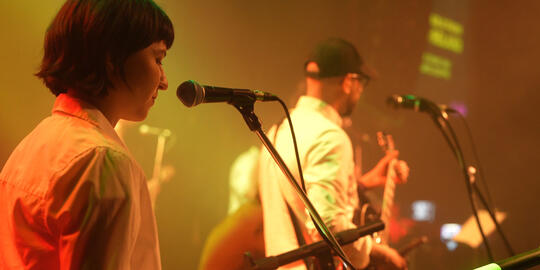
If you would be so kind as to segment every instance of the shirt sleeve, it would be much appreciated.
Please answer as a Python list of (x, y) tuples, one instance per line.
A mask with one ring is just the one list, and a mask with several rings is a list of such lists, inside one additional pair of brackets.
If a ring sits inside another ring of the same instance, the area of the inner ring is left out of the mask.
[[(304, 168), (304, 176), (308, 198), (309, 198), (325, 223), (333, 233), (357, 227), (352, 222), (352, 211), (348, 196), (351, 183), (354, 179), (354, 165), (351, 144), (346, 134), (337, 130), (329, 130), (318, 137), (312, 148), (308, 150)], [(365, 267), (369, 261), (369, 255), (371, 248), (371, 237), (362, 237), (352, 244), (345, 247), (346, 252), (356, 267)], [(314, 226), (310, 218), (306, 219), (306, 226), (312, 239), (319, 240), (320, 236)]]
[(46, 198), (45, 223), (50, 233), (58, 240), (60, 263), (63, 269), (126, 269), (130, 259), (125, 257), (133, 248), (133, 239), (129, 239), (132, 233), (140, 219), (135, 213), (137, 199), (132, 197), (140, 193), (135, 190), (137, 186), (130, 182), (138, 178), (134, 176), (133, 162), (127, 155), (105, 147), (100, 147), (90, 150), (78, 156), (54, 179)]

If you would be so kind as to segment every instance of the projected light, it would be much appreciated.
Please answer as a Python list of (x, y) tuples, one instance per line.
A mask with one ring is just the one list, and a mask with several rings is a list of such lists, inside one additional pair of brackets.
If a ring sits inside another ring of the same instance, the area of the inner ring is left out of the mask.
[(456, 249), (458, 244), (452, 239), (460, 232), (461, 228), (461, 225), (454, 223), (446, 223), (448, 224), (443, 224), (441, 227), (440, 238), (441, 236), (441, 241), (446, 244), (448, 250), (452, 251)]
[(412, 203), (412, 218), (417, 221), (433, 221), (435, 217), (435, 205), (433, 202), (425, 200), (419, 200)]
[(447, 57), (448, 53), (441, 54), (440, 49), (441, 49), (455, 55), (463, 54), (464, 48), (464, 42), (463, 40), (464, 26), (457, 21), (436, 13), (431, 13), (429, 17), (429, 24), (430, 28), (427, 36), (427, 40), (429, 44), (438, 49), (437, 51), (425, 51), (422, 55), (422, 61), (419, 69), (420, 73), (429, 76), (440, 79), (450, 80), (452, 76), (452, 68), (453, 64), (451, 59)]
[(462, 24), (449, 18), (443, 16), (435, 13), (431, 13), (429, 19), (430, 26), (430, 30), (428, 34), (428, 41), (433, 45), (440, 48), (459, 54), (463, 52), (463, 37), (464, 28)]
[(437, 55), (433, 53), (425, 52), (422, 56), (422, 62), (420, 66), (420, 73), (431, 76), (437, 78), (446, 79), (450, 79), (452, 75), (452, 62), (450, 59)]

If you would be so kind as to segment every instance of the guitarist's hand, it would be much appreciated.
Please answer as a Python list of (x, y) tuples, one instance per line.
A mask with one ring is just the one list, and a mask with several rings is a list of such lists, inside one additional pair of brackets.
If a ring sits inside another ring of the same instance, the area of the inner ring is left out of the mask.
[(370, 265), (374, 266), (378, 270), (395, 270), (393, 269), (400, 270), (404, 270), (408, 269), (406, 260), (394, 249), (389, 247), (385, 245), (374, 244), (371, 251), (370, 256)]
[(402, 183), (406, 183), (408, 179), (410, 169), (409, 168), (407, 163), (403, 160), (397, 160), (395, 166), (396, 178), (393, 179), (395, 183), (402, 184)]
[[(388, 166), (390, 162), (398, 157), (399, 153), (398, 151), (389, 151), (377, 164), (374, 168), (359, 178), (359, 182), (367, 189), (373, 188), (378, 186), (382, 186), (386, 183), (387, 173)], [(395, 164), (395, 176), (392, 180), (396, 183), (406, 183), (409, 175), (409, 168), (406, 162), (402, 160), (397, 160)]]

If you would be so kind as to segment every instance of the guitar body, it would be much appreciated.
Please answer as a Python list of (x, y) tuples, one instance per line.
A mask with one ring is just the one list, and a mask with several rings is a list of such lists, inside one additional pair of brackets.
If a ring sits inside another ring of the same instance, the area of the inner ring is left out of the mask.
[(246, 203), (240, 207), (232, 214), (228, 216), (213, 229), (207, 239), (204, 246), (199, 266), (199, 270), (238, 270), (251, 269), (250, 261), (245, 258), (244, 253), (249, 252), (253, 260), (259, 259), (264, 257), (264, 241), (263, 230), (262, 209), (261, 204), (255, 201)]

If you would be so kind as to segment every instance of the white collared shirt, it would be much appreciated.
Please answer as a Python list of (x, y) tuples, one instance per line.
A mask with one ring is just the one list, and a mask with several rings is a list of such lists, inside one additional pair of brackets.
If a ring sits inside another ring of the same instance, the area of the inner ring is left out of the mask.
[[(291, 114), (298, 145), (299, 154), (306, 186), (308, 197), (329, 228), (334, 232), (338, 232), (356, 227), (352, 222), (354, 211), (358, 206), (357, 182), (355, 178), (352, 145), (348, 136), (341, 127), (342, 119), (335, 109), (317, 98), (302, 95)], [(259, 163), (259, 185), (263, 209), (266, 256), (274, 256), (298, 248), (297, 238), (283, 197), (286, 198), (293, 211), (307, 230), (309, 237), (308, 242), (321, 240), (304, 208), (303, 204), (282, 172), (264, 148)], [(284, 120), (275, 136), (275, 130), (271, 130), (268, 136), (297, 180), (300, 181), (289, 125)], [(355, 267), (364, 267), (368, 264), (372, 241), (370, 237), (359, 238), (354, 244), (344, 247)], [(279, 269), (306, 269), (302, 262), (295, 262)]]
[(0, 269), (161, 269), (157, 228), (144, 173), (127, 149), (103, 114), (93, 106), (66, 94), (62, 94), (57, 97), (51, 116), (45, 119), (16, 147), (0, 174), (0, 254)]

